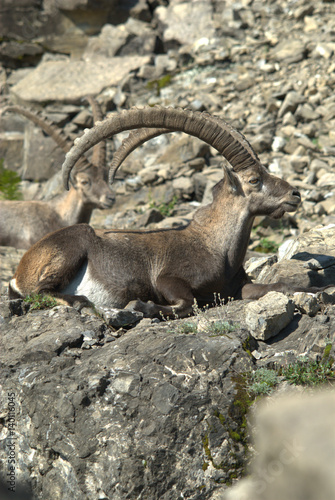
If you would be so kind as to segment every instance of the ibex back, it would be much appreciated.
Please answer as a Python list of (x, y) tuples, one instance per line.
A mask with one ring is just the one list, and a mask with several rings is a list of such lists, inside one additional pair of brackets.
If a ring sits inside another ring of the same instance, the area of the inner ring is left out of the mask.
[(183, 317), (190, 314), (195, 298), (200, 305), (213, 303), (214, 297), (257, 298), (271, 290), (292, 291), (291, 287), (281, 283), (266, 285), (252, 284), (245, 273), (243, 265), (254, 217), (261, 214), (280, 219), (285, 212), (295, 211), (301, 200), (299, 192), (286, 182), (268, 173), (246, 139), (236, 130), (219, 118), (186, 110), (156, 107), (130, 110), (112, 116), (99, 123), (76, 141), (63, 166), (65, 186), (73, 166), (83, 153), (103, 139), (125, 130), (142, 129), (131, 133), (123, 147), (121, 156), (116, 155), (111, 177), (124, 157), (139, 144), (156, 135), (170, 131), (182, 131), (200, 138), (218, 150), (229, 162), (232, 168), (224, 166), (224, 177), (213, 187), (213, 200), (210, 205), (199, 208), (188, 225), (173, 229), (145, 231), (95, 230), (87, 225), (75, 225), (55, 232), (39, 241), (24, 255), (10, 284), (10, 293), (12, 297), (39, 292), (60, 295), (68, 301), (87, 299), (98, 306), (123, 308), (132, 307), (150, 317), (163, 315)]

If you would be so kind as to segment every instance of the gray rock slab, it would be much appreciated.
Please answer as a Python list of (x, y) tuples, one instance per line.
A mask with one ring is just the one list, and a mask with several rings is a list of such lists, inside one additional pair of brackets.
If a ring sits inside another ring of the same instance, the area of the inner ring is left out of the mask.
[(99, 308), (99, 311), (102, 315), (108, 325), (113, 327), (118, 328), (131, 325), (139, 321), (143, 318), (143, 314), (141, 312), (123, 309), (118, 309), (114, 308), (110, 309), (106, 308)]
[(265, 267), (258, 277), (256, 281), (266, 283), (284, 281), (293, 285), (303, 287), (314, 286), (319, 287), (331, 285), (335, 283), (335, 225), (331, 224), (327, 226), (319, 226), (301, 235), (285, 245), (281, 253), (279, 249), (279, 262), (269, 267)]
[(294, 305), (293, 301), (280, 292), (269, 292), (263, 297), (256, 301), (249, 303), (245, 308), (245, 321), (254, 338), (261, 340), (267, 340), (270, 338), (275, 336), (292, 321), (294, 314)]
[(70, 103), (77, 103), (84, 97), (89, 94), (95, 95), (100, 93), (103, 89), (109, 86), (117, 85), (129, 72), (137, 69), (144, 64), (148, 64), (150, 60), (150, 56), (123, 56), (125, 57), (100, 58), (89, 61), (49, 61), (43, 62), (32, 72), (24, 78), (11, 89), (14, 97), (22, 101), (35, 102), (60, 101)]
[[(230, 469), (239, 470), (245, 447), (230, 436), (231, 429), (236, 429), (239, 416), (233, 402), (236, 396), (231, 376), (239, 365), (243, 371), (252, 369), (252, 360), (242, 347), (249, 333), (237, 330), (230, 336), (211, 336), (207, 334), (180, 334), (177, 322), (141, 327), (141, 323), (112, 342), (99, 342), (88, 349), (84, 339), (103, 338), (106, 325), (99, 319), (63, 307), (13, 317), (2, 334), (4, 342), (1, 358), (2, 399), (9, 392), (15, 393), (17, 481), (29, 480), (31, 468), (37, 471), (34, 477), (34, 496), (47, 499), (56, 498), (90, 499), (102, 497), (115, 500), (138, 497), (141, 491), (143, 498), (176, 498), (175, 491), (187, 491), (190, 498), (197, 498), (199, 490), (206, 490), (206, 498), (215, 490), (225, 487), (224, 482), (229, 479)], [(6, 456), (3, 447), (0, 451), (1, 460)]]

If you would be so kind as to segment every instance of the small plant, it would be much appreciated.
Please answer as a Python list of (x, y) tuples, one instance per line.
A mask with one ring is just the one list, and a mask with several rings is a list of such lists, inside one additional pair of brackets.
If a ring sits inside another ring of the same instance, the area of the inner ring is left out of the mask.
[(19, 187), (21, 180), (17, 173), (14, 172), (3, 167), (3, 159), (0, 159), (0, 199), (7, 200), (18, 200), (22, 198)]
[(191, 321), (186, 321), (188, 322), (185, 322), (179, 326), (178, 331), (181, 333), (187, 334), (192, 333), (196, 333), (197, 331), (197, 324)]
[(319, 143), (319, 138), (314, 138), (313, 137), (312, 142), (318, 149), (322, 149), (322, 148)]
[(175, 194), (173, 197), (171, 201), (167, 203), (163, 202), (157, 203), (154, 199), (153, 201), (152, 196), (153, 195), (149, 194), (149, 206), (150, 208), (154, 208), (160, 212), (164, 217), (168, 217), (172, 215), (174, 210), (174, 208), (178, 200), (177, 196)]
[(300, 360), (282, 369), (282, 375), (289, 383), (298, 385), (313, 386), (331, 382), (335, 380), (335, 373), (332, 367), (332, 361), (321, 362), (317, 361), (312, 361), (307, 359), (305, 360)]
[(259, 244), (254, 250), (259, 252), (266, 253), (276, 253), (278, 250), (279, 246), (280, 245), (275, 242), (266, 238), (262, 238), (259, 243)]
[(168, 74), (161, 77), (162, 78), (152, 80), (147, 83), (147, 89), (151, 90), (155, 90), (157, 96), (160, 96), (161, 89), (162, 89), (171, 83), (172, 77), (172, 75)]
[(30, 305), (30, 311), (33, 310), (47, 309), (55, 307), (58, 304), (56, 299), (48, 295), (36, 294), (32, 294), (34, 295), (29, 295), (25, 297), (24, 302)]
[(275, 370), (264, 368), (260, 368), (252, 373), (251, 378), (250, 384), (247, 388), (256, 396), (261, 395), (270, 394), (275, 386), (279, 383), (281, 379)]
[(212, 337), (223, 335), (225, 335), (230, 332), (236, 330), (237, 326), (227, 321), (219, 320), (213, 322), (209, 321), (206, 330), (210, 335)]

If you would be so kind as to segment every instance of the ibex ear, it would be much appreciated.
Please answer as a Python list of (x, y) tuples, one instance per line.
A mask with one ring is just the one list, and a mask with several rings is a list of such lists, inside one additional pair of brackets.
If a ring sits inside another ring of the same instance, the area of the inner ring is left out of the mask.
[(225, 186), (231, 191), (229, 192), (235, 193), (237, 192), (240, 185), (239, 179), (232, 169), (227, 166), (228, 165), (223, 165), (224, 176), (224, 180)]

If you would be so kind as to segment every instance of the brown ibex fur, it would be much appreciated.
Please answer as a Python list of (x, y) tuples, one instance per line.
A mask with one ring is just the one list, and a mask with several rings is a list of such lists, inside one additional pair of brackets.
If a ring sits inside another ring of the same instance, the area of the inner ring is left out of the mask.
[[(48, 201), (14, 201), (6, 200), (0, 201), (0, 245), (21, 248), (28, 248), (47, 234), (63, 227), (79, 223), (88, 223), (95, 208), (110, 208), (115, 200), (110, 188), (107, 183), (106, 154), (104, 140), (94, 149), (91, 162), (82, 157), (77, 163), (72, 178), (72, 185), (69, 191)], [(29, 110), (18, 106), (8, 106), (3, 112), (16, 112), (22, 114), (39, 126), (54, 139), (66, 154), (72, 148), (72, 142), (61, 130), (48, 120)], [(101, 110), (94, 98), (88, 97), (93, 110), (94, 121), (102, 120)]]
[(67, 187), (71, 170), (82, 154), (100, 141), (122, 131), (142, 128), (141, 132), (132, 132), (124, 144), (121, 156), (116, 154), (113, 174), (122, 160), (134, 147), (157, 134), (172, 131), (182, 131), (200, 138), (218, 150), (229, 161), (231, 168), (224, 165), (224, 178), (213, 187), (213, 203), (197, 210), (189, 225), (177, 228), (145, 231), (95, 230), (87, 225), (75, 225), (52, 233), (35, 244), (23, 257), (9, 287), (10, 297), (23, 296), (33, 293), (49, 293), (63, 296), (67, 301), (86, 298), (98, 306), (123, 308), (128, 305), (143, 312), (146, 316), (175, 315), (183, 317), (191, 313), (195, 298), (200, 305), (213, 303), (214, 297), (257, 298), (272, 290), (292, 292), (292, 287), (281, 283), (268, 285), (252, 284), (245, 273), (243, 265), (254, 217), (261, 214), (280, 219), (285, 212), (295, 211), (301, 200), (299, 192), (286, 182), (268, 173), (245, 138), (224, 121), (206, 114), (177, 109), (153, 108), (133, 109), (114, 115), (97, 124), (76, 141), (63, 166), (64, 182)]

